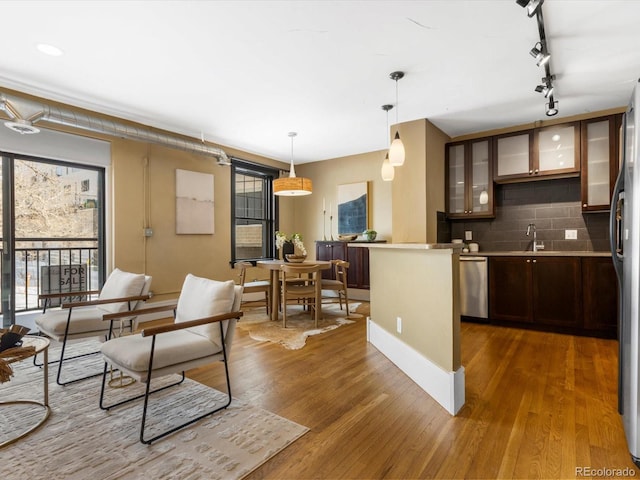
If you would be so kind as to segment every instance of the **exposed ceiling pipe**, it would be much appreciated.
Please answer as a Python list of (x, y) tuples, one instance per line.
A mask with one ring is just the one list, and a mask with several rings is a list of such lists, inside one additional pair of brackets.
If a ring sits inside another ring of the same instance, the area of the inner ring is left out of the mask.
[[(83, 130), (129, 139), (157, 144), (192, 153), (215, 157), (219, 165), (231, 165), (230, 159), (223, 150), (206, 144), (202, 141), (192, 140), (180, 136), (154, 130), (149, 127), (141, 126), (134, 126), (104, 118), (96, 117), (51, 105), (11, 96), (0, 91), (0, 110), (4, 111), (13, 120), (4, 123), (7, 127), (20, 133), (36, 133), (40, 130), (32, 125), (40, 121), (77, 128)], [(25, 112), (32, 112), (27, 116)]]

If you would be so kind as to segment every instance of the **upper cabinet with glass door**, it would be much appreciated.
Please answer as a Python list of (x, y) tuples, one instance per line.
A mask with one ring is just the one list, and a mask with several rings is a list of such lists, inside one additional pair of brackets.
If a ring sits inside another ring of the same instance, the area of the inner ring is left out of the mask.
[(446, 186), (447, 214), (449, 218), (491, 218), (495, 216), (493, 193), (491, 150), (492, 145), (490, 139), (482, 139), (484, 140), (459, 142), (448, 144), (446, 151)]
[(557, 176), (578, 176), (580, 172), (580, 123), (565, 123), (548, 127), (534, 129), (534, 170), (533, 175), (544, 176), (552, 175)]
[(612, 190), (618, 173), (619, 140), (621, 120), (622, 116), (619, 114), (582, 121), (581, 128), (582, 154), (581, 188), (582, 210), (586, 212), (609, 211)]
[(558, 125), (503, 135), (495, 136), (495, 175), (494, 180), (498, 183), (520, 182), (541, 178), (578, 176), (580, 172), (580, 154), (579, 145), (580, 126), (578, 122)]

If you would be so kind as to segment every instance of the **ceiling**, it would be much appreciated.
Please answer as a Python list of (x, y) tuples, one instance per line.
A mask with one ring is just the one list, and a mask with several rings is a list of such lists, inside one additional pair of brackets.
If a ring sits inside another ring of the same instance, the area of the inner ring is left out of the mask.
[[(395, 102), (396, 84), (388, 75), (396, 69), (406, 73), (398, 83), (399, 108), (390, 111), (389, 124), (427, 118), (451, 137), (545, 119), (545, 98), (534, 90), (545, 73), (528, 53), (539, 39), (536, 22), (514, 0), (306, 1), (2, 1), (3, 24), (0, 46), (0, 86), (119, 117), (287, 162), (291, 155), (290, 131), (299, 132), (294, 141), (295, 164), (385, 149), (387, 117), (381, 105)], [(626, 105), (640, 73), (640, 0), (547, 0), (542, 7), (560, 117)], [(35, 48), (39, 42), (53, 45), (65, 52), (59, 57), (45, 56)]]

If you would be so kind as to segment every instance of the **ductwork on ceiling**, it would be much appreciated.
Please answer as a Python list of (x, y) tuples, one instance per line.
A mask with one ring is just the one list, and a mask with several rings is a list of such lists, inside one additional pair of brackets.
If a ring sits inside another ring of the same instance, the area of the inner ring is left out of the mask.
[(122, 138), (157, 144), (184, 151), (217, 158), (218, 165), (231, 165), (230, 160), (226, 153), (221, 149), (208, 145), (201, 141), (191, 140), (180, 136), (153, 130), (149, 127), (128, 125), (104, 118), (95, 117), (82, 113), (22, 98), (14, 97), (0, 91), (0, 110), (4, 111), (11, 120), (4, 122), (7, 128), (22, 134), (36, 134), (41, 130), (35, 124), (42, 121)]

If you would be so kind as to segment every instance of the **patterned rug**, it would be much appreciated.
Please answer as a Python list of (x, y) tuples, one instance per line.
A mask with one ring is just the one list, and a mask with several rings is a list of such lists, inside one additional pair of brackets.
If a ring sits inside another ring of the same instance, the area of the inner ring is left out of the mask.
[(347, 317), (345, 310), (341, 310), (338, 304), (328, 304), (322, 306), (322, 317), (318, 323), (318, 328), (315, 327), (315, 323), (308, 312), (304, 310), (302, 306), (292, 305), (287, 306), (287, 328), (282, 328), (282, 314), (279, 321), (270, 321), (263, 307), (244, 311), (244, 315), (238, 323), (238, 327), (248, 332), (252, 339), (259, 341), (267, 341), (279, 344), (288, 349), (295, 350), (305, 347), (307, 337), (324, 333), (335, 329), (343, 325), (353, 323), (356, 319), (363, 318), (363, 314), (355, 313), (360, 303), (349, 303), (351, 314)]
[[(62, 387), (55, 383), (55, 367), (49, 370), (49, 401), (52, 414), (38, 430), (2, 449), (1, 479), (138, 479), (238, 479), (245, 476), (307, 432), (307, 428), (235, 398), (229, 407), (148, 446), (138, 442), (142, 409), (141, 400), (106, 411), (99, 409), (100, 376)], [(178, 416), (193, 415), (226, 399), (225, 394), (188, 379), (182, 385), (151, 395), (147, 436), (179, 422)], [(43, 372), (28, 360), (13, 364), (14, 376), (10, 381), (0, 385), (0, 400), (31, 399), (43, 401)], [(21, 425), (33, 425), (42, 417), (43, 408), (33, 405), (0, 406), (0, 442), (4, 441)], [(106, 390), (112, 400), (142, 391), (143, 386), (137, 383), (125, 388)], [(99, 368), (102, 363), (99, 355), (83, 361)], [(53, 351), (50, 358), (57, 358)], [(214, 364), (211, 368), (223, 368)]]

